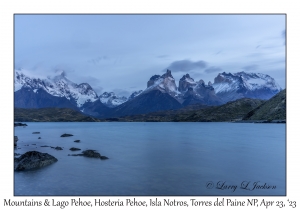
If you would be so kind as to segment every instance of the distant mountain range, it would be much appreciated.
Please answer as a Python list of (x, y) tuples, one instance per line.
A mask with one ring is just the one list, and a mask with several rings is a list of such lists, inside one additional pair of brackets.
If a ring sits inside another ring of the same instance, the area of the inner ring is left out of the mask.
[(15, 108), (44, 108), (48, 107), (69, 108), (79, 111), (87, 115), (99, 118), (119, 117), (153, 112), (165, 110), (175, 110), (187, 106), (195, 104), (199, 104), (207, 106), (220, 105), (242, 98), (262, 99), (267, 100), (282, 90), (272, 77), (264, 74), (239, 72), (234, 74), (224, 72), (217, 75), (213, 83), (206, 84), (203, 80), (196, 81), (187, 74), (180, 79), (177, 87), (176, 82), (169, 69), (164, 75), (154, 75), (148, 80), (146, 89), (133, 92), (129, 97), (119, 96), (112, 92), (105, 92), (99, 96), (88, 83), (77, 84), (67, 79), (63, 72), (52, 78), (48, 77), (43, 79), (30, 77), (25, 75), (19, 70), (15, 70), (15, 79), (14, 83), (15, 87), (14, 102)]
[[(211, 106), (196, 104), (191, 105), (175, 110), (169, 110), (147, 113), (149, 114), (138, 114), (121, 117), (112, 117), (100, 120), (92, 117), (86, 116), (79, 112), (68, 108), (52, 108), (30, 109), (15, 108), (15, 113), (14, 118), (15, 122), (68, 122), (77, 121), (81, 122), (106, 121), (135, 122), (286, 122), (286, 92), (284, 89), (269, 100), (254, 99), (244, 98), (228, 102), (225, 104), (217, 106)], [(162, 93), (157, 90), (156, 89), (155, 94), (165, 94), (167, 93)]]

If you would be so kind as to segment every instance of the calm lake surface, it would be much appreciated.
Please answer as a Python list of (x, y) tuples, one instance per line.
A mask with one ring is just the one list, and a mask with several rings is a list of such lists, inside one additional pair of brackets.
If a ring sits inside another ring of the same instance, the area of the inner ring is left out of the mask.
[[(14, 152), (22, 154), (28, 151), (34, 150), (51, 154), (59, 160), (55, 164), (36, 170), (14, 173), (14, 195), (21, 195), (121, 195), (146, 195), (150, 196), (171, 195), (286, 195), (286, 129), (285, 124), (220, 123), (117, 123), (79, 123), (75, 123), (27, 123), (27, 127), (15, 127), (15, 135), (19, 137), (18, 145)], [(110, 158), (106, 160), (94, 159), (81, 156), (68, 156), (68, 154), (77, 154), (86, 149), (93, 149)], [(60, 146), (64, 150), (56, 150), (49, 147), (40, 147), (44, 145), (56, 147)], [(75, 136), (63, 138), (59, 136), (65, 133), (69, 133)], [(70, 147), (77, 147), (82, 151), (70, 151)], [(40, 132), (40, 134), (31, 134), (34, 132)], [(81, 143), (74, 143), (78, 139)]]

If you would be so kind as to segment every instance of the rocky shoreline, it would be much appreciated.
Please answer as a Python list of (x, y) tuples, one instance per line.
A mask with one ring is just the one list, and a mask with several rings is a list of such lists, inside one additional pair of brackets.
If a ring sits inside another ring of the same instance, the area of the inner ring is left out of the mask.
[[(34, 151), (28, 151), (23, 154), (20, 154), (15, 152), (14, 155), (14, 169), (15, 171), (19, 171), (36, 170), (52, 164), (58, 161), (59, 160), (55, 157), (47, 153), (43, 153), (38, 151), (32, 150)], [(106, 160), (110, 158), (107, 157), (102, 155), (98, 152), (95, 150), (91, 149), (87, 149), (78, 154), (69, 154), (66, 156), (82, 156), (90, 158), (97, 158), (102, 160)], [(63, 147), (58, 146), (54, 147), (54, 146), (43, 145), (39, 147), (49, 147), (56, 150), (63, 150)], [(78, 151), (82, 149), (76, 147), (72, 147), (68, 150), (73, 151)], [(68, 134), (64, 133), (59, 137), (69, 137), (73, 136), (72, 134)], [(20, 139), (16, 136), (14, 136), (14, 142), (15, 148), (17, 145), (17, 141)], [(81, 141), (77, 139), (72, 141), (76, 144), (77, 144)], [(40, 132), (34, 132), (31, 134), (40, 134)], [(27, 145), (23, 145), (25, 146), (29, 146), (29, 144)], [(35, 145), (37, 144), (33, 144), (31, 145)], [(39, 139), (41, 139), (40, 136)]]
[(14, 127), (19, 126), (27, 126), (27, 124), (19, 123), (14, 123)]
[(287, 120), (236, 120), (238, 121), (233, 121), (231, 122), (238, 123), (284, 123), (285, 125), (286, 121)]

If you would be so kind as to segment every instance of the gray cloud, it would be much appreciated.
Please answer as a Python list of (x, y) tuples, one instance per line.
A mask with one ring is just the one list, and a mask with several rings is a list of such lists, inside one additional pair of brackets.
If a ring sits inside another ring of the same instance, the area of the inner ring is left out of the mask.
[(213, 54), (216, 55), (223, 53), (222, 52), (222, 50), (219, 51)]
[(84, 82), (89, 84), (98, 95), (100, 95), (102, 93), (103, 89), (103, 87), (98, 84), (101, 84), (101, 81), (98, 79), (94, 77), (90, 76), (83, 76), (79, 78), (76, 78), (76, 81)]
[(210, 67), (206, 69), (205, 70), (206, 73), (208, 73), (221, 72), (222, 70), (222, 68), (217, 67), (213, 66), (211, 67)]
[(157, 58), (166, 58), (170, 56), (168, 55), (161, 55), (157, 56)]
[(103, 88), (99, 86), (94, 86), (92, 87), (95, 92), (96, 92), (98, 96), (102, 94), (103, 90)]
[(62, 64), (58, 64), (52, 67), (51, 66), (52, 71), (55, 75), (63, 73), (64, 76), (67, 77), (70, 75), (74, 74), (75, 70), (71, 67), (68, 65), (64, 64), (60, 63)]
[[(170, 64), (167, 68), (174, 72), (186, 72), (197, 69), (201, 69), (206, 68), (207, 65), (206, 62), (200, 60), (195, 62), (188, 60), (181, 60), (179, 61), (175, 61)], [(164, 73), (166, 69), (164, 69), (163, 71)]]
[(102, 61), (110, 59), (105, 55), (103, 56), (98, 56), (87, 61), (88, 63), (96, 65), (100, 63)]
[(258, 65), (254, 65), (256, 64), (252, 65), (244, 66), (242, 69), (246, 71), (254, 71), (258, 69)]

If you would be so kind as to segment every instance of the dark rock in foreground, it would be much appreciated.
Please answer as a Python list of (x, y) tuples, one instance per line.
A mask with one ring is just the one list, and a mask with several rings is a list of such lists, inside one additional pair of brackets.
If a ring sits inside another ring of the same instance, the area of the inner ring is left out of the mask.
[(22, 155), (18, 158), (15, 158), (15, 170), (18, 171), (29, 170), (34, 169), (38, 169), (45, 166), (49, 165), (59, 160), (56, 159), (56, 158), (51, 155), (50, 155), (47, 153), (42, 153), (35, 151), (29, 151)]
[(82, 152), (84, 156), (88, 157), (97, 158), (101, 158), (101, 154), (97, 152), (94, 150), (86, 150)]
[(109, 158), (105, 156), (101, 156), (100, 159), (103, 160), (109, 159)]
[(17, 146), (18, 137), (16, 136), (14, 136), (14, 146)]
[(76, 151), (81, 150), (81, 149), (73, 147), (69, 149), (72, 151)]
[(71, 155), (69, 154), (68, 156), (83, 156), (93, 158), (98, 158), (102, 160), (104, 160), (109, 159), (109, 158), (105, 156), (101, 156), (101, 154), (97, 152), (95, 151), (97, 150), (86, 150), (81, 153), (83, 154), (71, 154)]
[(67, 137), (74, 136), (72, 134), (62, 134), (61, 137)]

